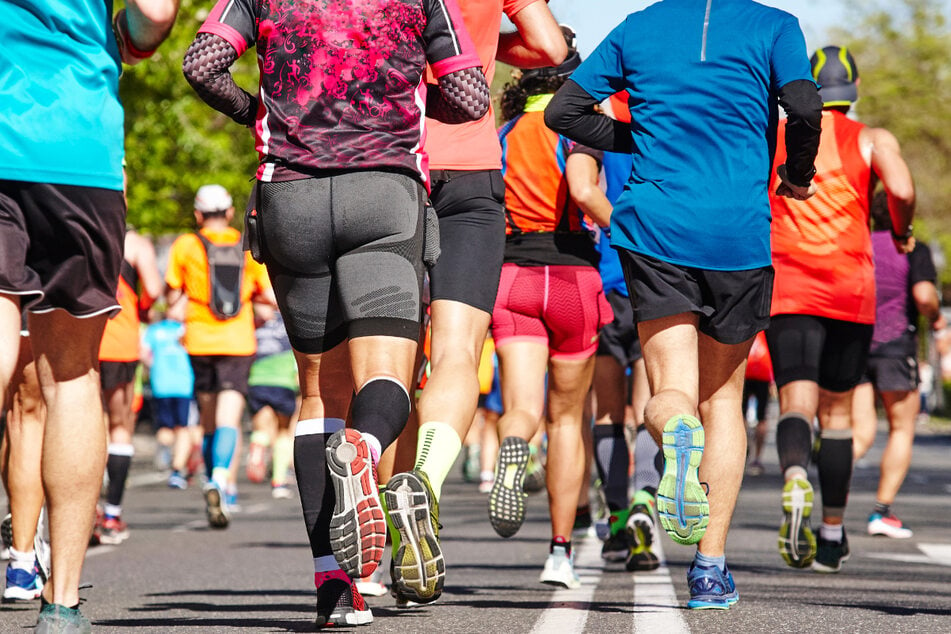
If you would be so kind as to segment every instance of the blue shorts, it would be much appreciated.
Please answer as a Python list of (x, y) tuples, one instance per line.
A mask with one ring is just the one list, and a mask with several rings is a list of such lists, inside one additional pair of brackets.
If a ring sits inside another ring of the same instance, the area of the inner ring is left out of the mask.
[(249, 387), (248, 406), (253, 416), (266, 407), (270, 407), (280, 415), (291, 416), (296, 409), (296, 392), (288, 388), (273, 386), (255, 385)]
[(187, 427), (189, 420), (190, 406), (192, 399), (188, 397), (167, 397), (163, 398), (152, 398), (152, 404), (155, 429), (166, 428)]

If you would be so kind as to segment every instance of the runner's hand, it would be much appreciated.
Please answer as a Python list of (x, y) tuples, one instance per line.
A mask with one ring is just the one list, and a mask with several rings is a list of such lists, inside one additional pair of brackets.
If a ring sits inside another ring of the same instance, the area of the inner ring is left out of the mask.
[(792, 198), (798, 200), (803, 201), (815, 194), (817, 190), (816, 185), (811, 181), (806, 188), (792, 183), (788, 180), (787, 172), (785, 164), (777, 166), (777, 173), (781, 180), (780, 184), (775, 191), (776, 195)]

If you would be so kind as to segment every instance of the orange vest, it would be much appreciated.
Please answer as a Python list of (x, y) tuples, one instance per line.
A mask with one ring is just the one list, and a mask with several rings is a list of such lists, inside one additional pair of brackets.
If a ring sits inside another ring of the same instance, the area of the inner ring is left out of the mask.
[[(773, 265), (776, 273), (772, 301), (771, 314), (805, 314), (871, 325), (875, 320), (875, 285), (869, 224), (869, 207), (873, 182), (871, 169), (861, 154), (859, 135), (865, 126), (836, 111), (823, 111), (821, 140), (816, 163), (816, 194), (805, 202), (774, 195), (780, 179), (774, 173), (770, 187), (772, 216), (771, 236)], [(785, 164), (784, 130), (785, 121), (780, 123), (775, 165)]]

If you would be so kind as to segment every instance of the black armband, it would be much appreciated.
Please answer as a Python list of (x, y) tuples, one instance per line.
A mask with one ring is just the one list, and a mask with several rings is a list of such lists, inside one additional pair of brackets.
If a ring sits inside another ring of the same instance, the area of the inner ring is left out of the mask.
[(785, 144), (787, 156), (786, 165), (788, 181), (799, 187), (807, 187), (815, 174), (814, 160), (818, 152), (821, 129), (822, 102), (815, 84), (808, 80), (797, 80), (788, 83), (781, 88), (779, 94), (779, 101), (787, 115)]

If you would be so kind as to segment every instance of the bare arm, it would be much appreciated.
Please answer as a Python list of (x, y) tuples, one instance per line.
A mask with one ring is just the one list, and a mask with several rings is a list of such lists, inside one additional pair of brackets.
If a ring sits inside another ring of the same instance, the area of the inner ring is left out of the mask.
[(568, 55), (568, 47), (562, 30), (551, 13), (546, 2), (542, 0), (537, 0), (510, 17), (518, 30), (515, 32), (501, 33), (496, 57), (499, 61), (521, 68), (534, 68), (559, 65)]
[(613, 208), (600, 187), (600, 172), (598, 162), (591, 155), (583, 153), (573, 153), (567, 157), (565, 173), (570, 196), (586, 215), (592, 219), (601, 227), (609, 226), (611, 213)]
[[(882, 128), (865, 129), (860, 140), (870, 148), (870, 164), (873, 171), (881, 181), (887, 194), (889, 211), (892, 218), (893, 234), (902, 235), (909, 230), (914, 216), (915, 200), (915, 190), (912, 175), (901, 154), (900, 146), (894, 135)], [(903, 240), (895, 239), (896, 247), (900, 253), (909, 253), (914, 247), (914, 240), (910, 236)]]
[(933, 330), (940, 330), (946, 326), (945, 320), (940, 310), (940, 302), (937, 290), (935, 284), (930, 281), (921, 281), (916, 283), (912, 287), (912, 296), (919, 313), (925, 316), (932, 325)]
[(119, 45), (122, 61), (128, 64), (134, 64), (150, 56), (167, 37), (171, 30), (176, 18), (179, 6), (179, 0), (128, 0), (126, 7), (117, 13), (114, 22), (114, 27)]

